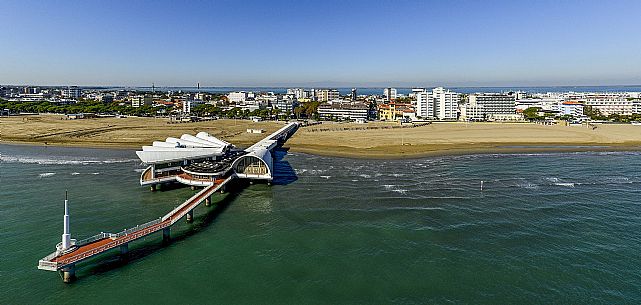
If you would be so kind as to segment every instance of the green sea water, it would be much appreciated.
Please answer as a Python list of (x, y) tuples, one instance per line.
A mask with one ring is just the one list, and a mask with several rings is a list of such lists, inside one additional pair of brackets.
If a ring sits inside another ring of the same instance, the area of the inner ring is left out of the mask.
[(196, 192), (184, 187), (155, 192), (138, 186), (141, 166), (133, 151), (0, 145), (0, 275), (0, 304), (605, 304), (641, 304), (641, 154), (629, 152), (480, 155), (399, 160), (357, 160), (278, 152), (276, 185), (238, 185), (232, 193), (215, 195), (215, 207), (197, 207), (193, 224), (182, 222), (172, 229), (172, 243), (163, 247), (160, 232), (130, 244), (130, 261), (121, 263), (116, 249), (79, 265), (77, 282), (65, 285), (57, 273), (37, 270), (37, 261), (54, 250), (62, 232), (64, 190), (69, 190), (72, 237), (81, 239), (102, 231), (115, 232), (160, 217)]

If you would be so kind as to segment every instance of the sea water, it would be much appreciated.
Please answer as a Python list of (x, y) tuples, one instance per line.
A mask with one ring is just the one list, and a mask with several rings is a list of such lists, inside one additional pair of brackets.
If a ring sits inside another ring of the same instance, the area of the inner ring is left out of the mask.
[(325, 157), (279, 151), (275, 168), (275, 185), (255, 184), (214, 196), (214, 207), (197, 207), (193, 224), (180, 221), (172, 230), (172, 243), (163, 247), (160, 232), (130, 244), (130, 260), (123, 264), (116, 249), (78, 265), (77, 282), (64, 284), (57, 273), (37, 270), (37, 260), (52, 252), (62, 233), (64, 191), (69, 193), (72, 238), (81, 239), (100, 232), (115, 232), (160, 217), (196, 192), (184, 187), (153, 192), (139, 186), (140, 164), (133, 151), (1, 145), (0, 150), (0, 262), (0, 304), (408, 304), (447, 303), (494, 304), (641, 303), (641, 154), (633, 152), (602, 152), (480, 155), (423, 158), (408, 160), (361, 160)]

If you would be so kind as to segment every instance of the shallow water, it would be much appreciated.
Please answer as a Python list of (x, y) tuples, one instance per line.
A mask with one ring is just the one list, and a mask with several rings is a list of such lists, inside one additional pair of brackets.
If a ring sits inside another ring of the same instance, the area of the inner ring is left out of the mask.
[(274, 186), (256, 184), (225, 195), (215, 195), (219, 208), (198, 207), (194, 224), (182, 223), (172, 230), (173, 243), (163, 248), (159, 232), (130, 245), (131, 262), (122, 265), (115, 250), (79, 266), (77, 282), (66, 286), (56, 273), (36, 270), (37, 260), (51, 252), (61, 235), (64, 189), (69, 189), (72, 236), (80, 239), (102, 231), (114, 232), (160, 217), (195, 192), (185, 188), (152, 193), (137, 184), (142, 167), (132, 151), (1, 145), (0, 150), (0, 248), (4, 253), (0, 272), (6, 283), (0, 287), (0, 304), (65, 303), (120, 303), (143, 304), (166, 303), (326, 304), (347, 303), (474, 303), (497, 304), (516, 303), (641, 303), (641, 204), (641, 154), (632, 152), (483, 155), (426, 158), (411, 160), (359, 160), (277, 152), (282, 159), (276, 166), (278, 178)]

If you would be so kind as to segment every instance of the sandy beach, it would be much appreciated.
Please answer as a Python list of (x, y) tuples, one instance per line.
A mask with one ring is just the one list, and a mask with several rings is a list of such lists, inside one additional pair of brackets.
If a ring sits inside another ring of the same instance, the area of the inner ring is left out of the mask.
[[(559, 151), (600, 151), (641, 150), (641, 126), (613, 124), (609, 125), (597, 125), (596, 129), (579, 126), (547, 126), (525, 123), (436, 123), (414, 128), (393, 128), (397, 123), (376, 122), (367, 124), (343, 123), (329, 123), (301, 128), (286, 144), (290, 151), (332, 156), (363, 158), (407, 158), (434, 155), (485, 153), (534, 152)], [(284, 123), (274, 122), (256, 122), (244, 120), (221, 120), (193, 123), (169, 124), (167, 119), (153, 118), (109, 118), (65, 120), (60, 115), (15, 116), (0, 119), (0, 143), (19, 143), (41, 145), (53, 145), (136, 149), (167, 137), (178, 137), (184, 133), (207, 132), (239, 146), (247, 146), (262, 138), (267, 134), (278, 129)], [(263, 134), (246, 133), (248, 128), (265, 130)]]

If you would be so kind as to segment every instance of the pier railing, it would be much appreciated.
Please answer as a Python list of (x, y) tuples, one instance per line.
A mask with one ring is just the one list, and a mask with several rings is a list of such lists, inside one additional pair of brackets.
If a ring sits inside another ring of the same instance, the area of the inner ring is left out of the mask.
[(139, 231), (162, 222), (162, 217), (160, 217), (156, 219), (140, 225), (127, 229), (115, 234), (109, 234), (113, 236), (109, 236), (112, 238), (117, 238), (128, 235), (129, 234), (134, 232)]
[(135, 231), (123, 235), (119, 238), (116, 238), (112, 241), (98, 247), (90, 250), (58, 261), (56, 266), (63, 266), (80, 261), (87, 258), (113, 248), (127, 243), (131, 241), (147, 235), (157, 231), (171, 225), (167, 222), (160, 222)]
[(112, 233), (99, 232), (101, 233), (92, 236), (88, 238), (76, 242), (76, 246), (80, 246), (88, 244), (102, 239), (109, 238), (111, 234)]
[(54, 258), (46, 259), (50, 256), (44, 258), (39, 261), (39, 268), (42, 269), (48, 270), (55, 271), (58, 269), (58, 264), (55, 262), (49, 261)]

